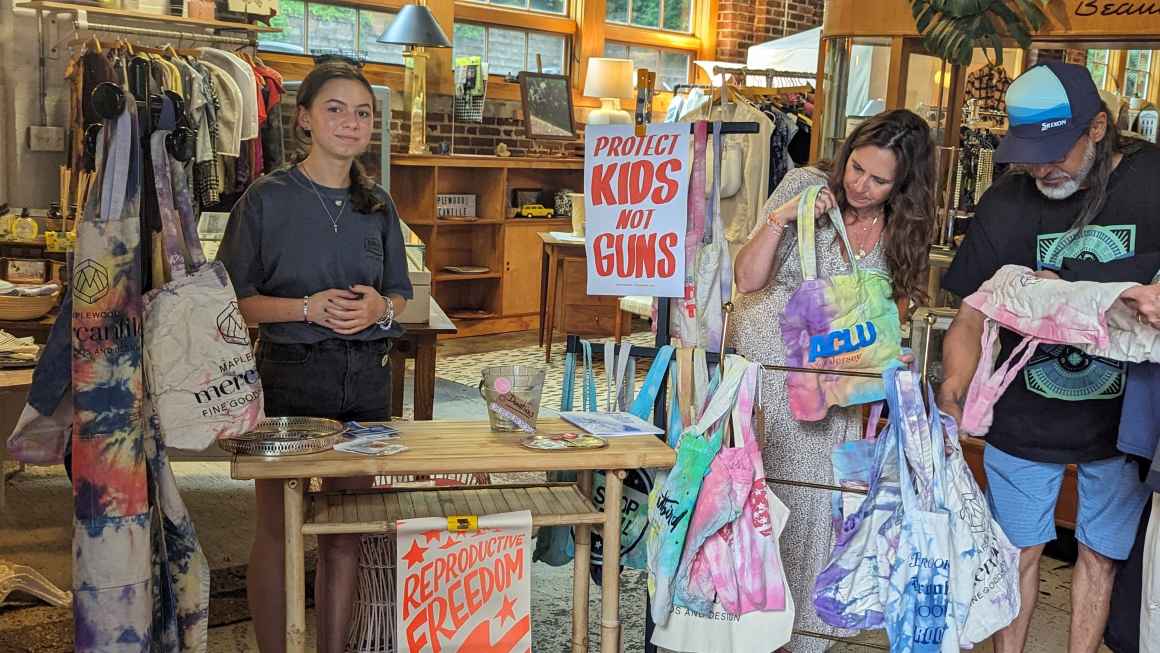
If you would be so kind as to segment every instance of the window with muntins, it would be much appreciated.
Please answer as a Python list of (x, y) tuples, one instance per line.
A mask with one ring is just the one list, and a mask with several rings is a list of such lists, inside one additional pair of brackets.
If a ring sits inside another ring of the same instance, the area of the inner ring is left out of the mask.
[(377, 43), (377, 39), (395, 17), (394, 13), (297, 0), (280, 0), (278, 14), (271, 20), (271, 25), (282, 29), (281, 33), (260, 33), (258, 40), (259, 51), (314, 55), (327, 53), (340, 54), (371, 62), (394, 64), (403, 64), (403, 46)]
[(606, 20), (609, 22), (647, 28), (668, 30), (687, 33), (691, 31), (691, 21), (693, 13), (693, 0), (606, 0)]
[(536, 61), (539, 54), (543, 72), (553, 74), (567, 74), (567, 40), (565, 36), (552, 33), (473, 23), (455, 22), (453, 40), (453, 57), (478, 56), (489, 65), (489, 74), (508, 75), (524, 71), (536, 71)]
[(686, 52), (607, 41), (604, 52), (605, 57), (632, 59), (635, 70), (643, 68), (657, 73), (657, 90), (672, 91), (675, 85), (689, 83), (691, 56)]

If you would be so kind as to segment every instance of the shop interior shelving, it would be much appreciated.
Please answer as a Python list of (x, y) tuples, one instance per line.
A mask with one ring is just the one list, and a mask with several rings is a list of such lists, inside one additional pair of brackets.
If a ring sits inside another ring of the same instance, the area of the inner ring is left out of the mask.
[[(572, 231), (570, 218), (543, 218), (529, 219), (513, 217), (512, 189), (540, 189), (544, 205), (551, 209), (555, 193), (561, 190), (581, 191), (583, 179), (583, 162), (579, 159), (526, 158), (458, 155), (449, 156), (399, 155), (392, 157), (391, 176), (392, 195), (405, 222), (426, 245), (427, 266), (433, 274), (432, 294), (456, 322), (460, 337), (534, 329), (538, 325), (539, 297), (541, 278), (541, 243), (537, 234), (549, 231)], [(475, 194), (477, 215), (471, 220), (436, 217), (437, 194)], [(461, 274), (445, 270), (449, 266), (475, 266), (487, 268), (487, 273)]]

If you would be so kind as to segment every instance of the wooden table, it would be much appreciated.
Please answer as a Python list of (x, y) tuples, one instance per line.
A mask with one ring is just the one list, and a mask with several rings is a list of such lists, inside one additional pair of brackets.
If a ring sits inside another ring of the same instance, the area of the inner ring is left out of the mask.
[[(393, 456), (369, 457), (333, 451), (280, 458), (234, 457), (230, 472), (234, 479), (277, 479), (284, 480), (287, 653), (302, 653), (305, 649), (305, 595), (304, 536), (309, 535), (347, 533), (392, 533), (397, 519), (462, 514), (462, 505), (483, 505), (486, 513), (529, 509), (535, 526), (573, 524), (575, 528), (572, 653), (587, 653), (588, 583), (590, 568), (590, 529), (595, 525), (603, 534), (601, 653), (616, 653), (619, 649), (619, 565), (624, 470), (641, 467), (670, 468), (675, 464), (675, 452), (655, 436), (610, 438), (608, 448), (585, 451), (532, 451), (518, 444), (524, 434), (491, 432), (486, 422), (433, 421), (395, 424), (409, 450)], [(578, 485), (499, 486), (406, 490), (425, 500), (397, 501), (398, 492), (344, 491), (304, 496), (305, 478), (387, 475), (570, 471), (580, 471)], [(607, 471), (604, 506), (612, 508), (599, 513), (589, 499), (594, 470)], [(539, 427), (542, 432), (559, 432), (572, 428), (560, 420), (541, 420)]]
[(579, 273), (582, 279), (586, 279), (586, 252), (585, 243), (559, 239), (548, 232), (537, 234), (542, 242), (539, 345), (545, 346), (545, 362), (551, 362), (552, 343), (557, 325), (557, 314), (562, 329), (568, 333), (583, 335), (609, 336), (617, 333), (619, 306), (617, 297), (605, 296), (590, 296), (586, 294), (586, 280), (582, 284), (566, 284), (566, 271), (571, 263), (574, 267), (578, 261), (583, 271)]
[(403, 323), (406, 333), (397, 343), (390, 356), (392, 375), (392, 416), (401, 417), (403, 412), (405, 364), (407, 358), (415, 359), (415, 368), (413, 388), (414, 420), (432, 420), (433, 415), (435, 388), (436, 348), (438, 335), (456, 333), (457, 329), (434, 298), (430, 299), (430, 317), (426, 323), (412, 324)]
[(545, 361), (550, 362), (557, 307), (557, 299), (560, 292), (558, 286), (563, 277), (562, 271), (565, 260), (586, 260), (585, 243), (558, 239), (549, 232), (538, 234), (542, 242), (539, 341), (540, 346), (545, 346)]

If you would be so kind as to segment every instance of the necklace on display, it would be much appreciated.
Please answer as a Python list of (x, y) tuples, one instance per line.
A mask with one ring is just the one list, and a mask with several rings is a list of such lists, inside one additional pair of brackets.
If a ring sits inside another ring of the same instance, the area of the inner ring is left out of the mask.
[[(318, 188), (318, 185), (303, 165), (299, 163), (298, 168), (311, 184), (310, 188), (314, 193), (332, 225), (334, 233), (338, 233), (340, 220), (349, 202), (342, 200), (334, 200), (335, 204), (340, 207), (337, 216), (332, 214), (321, 194)], [(301, 186), (301, 182), (298, 182)]]

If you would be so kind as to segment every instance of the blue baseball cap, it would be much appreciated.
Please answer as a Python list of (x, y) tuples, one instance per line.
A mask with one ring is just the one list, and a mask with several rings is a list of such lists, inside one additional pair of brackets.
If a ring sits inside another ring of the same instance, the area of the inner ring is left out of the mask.
[(1088, 70), (1080, 65), (1052, 61), (1031, 67), (1012, 82), (1006, 93), (1006, 103), (1010, 129), (995, 153), (995, 160), (1000, 163), (1035, 164), (1051, 163), (1064, 159), (1101, 109), (1101, 98)]

